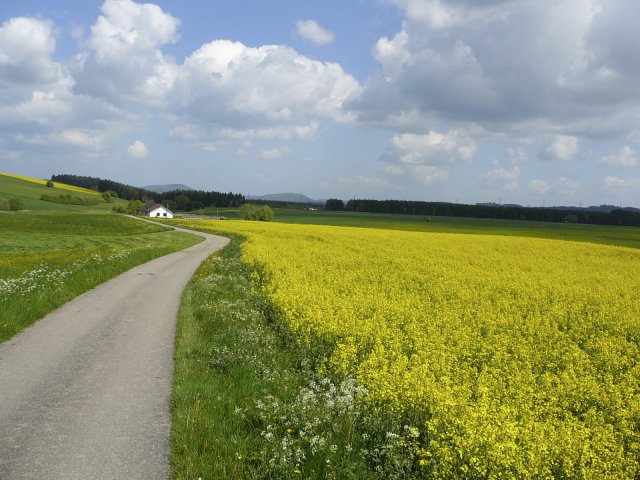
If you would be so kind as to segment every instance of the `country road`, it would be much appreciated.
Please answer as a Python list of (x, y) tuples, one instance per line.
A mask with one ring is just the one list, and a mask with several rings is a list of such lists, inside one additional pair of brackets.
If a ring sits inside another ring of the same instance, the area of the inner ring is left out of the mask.
[(197, 233), (206, 237), (204, 242), (138, 266), (78, 297), (0, 346), (0, 479), (166, 479), (168, 475), (170, 421), (169, 400), (172, 385), (173, 355), (176, 316), (184, 286), (204, 259), (229, 241), (225, 238)]

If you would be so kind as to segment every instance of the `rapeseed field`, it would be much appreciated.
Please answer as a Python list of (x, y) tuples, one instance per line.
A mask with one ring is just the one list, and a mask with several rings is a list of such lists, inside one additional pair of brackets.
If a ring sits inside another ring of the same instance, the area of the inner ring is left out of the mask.
[(640, 473), (640, 302), (636, 296), (640, 288), (640, 251), (628, 248), (534, 238), (429, 233), (337, 227), (230, 221), (192, 224), (198, 228), (222, 229), (246, 236), (242, 254), (246, 262), (255, 266), (254, 283), (272, 302), (299, 343), (315, 355), (319, 371), (328, 377), (355, 379), (366, 407), (405, 423), (409, 433), (402, 446), (411, 450), (417, 468), (426, 478), (637, 478)]

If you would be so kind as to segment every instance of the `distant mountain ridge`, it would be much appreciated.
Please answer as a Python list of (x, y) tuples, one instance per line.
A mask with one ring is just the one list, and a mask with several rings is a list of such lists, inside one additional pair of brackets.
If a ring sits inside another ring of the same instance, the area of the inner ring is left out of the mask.
[(307, 204), (325, 204), (324, 200), (314, 200), (303, 194), (295, 193), (282, 193), (278, 194), (271, 194), (259, 196), (257, 195), (248, 195), (246, 199), (253, 200), (271, 201), (278, 202), (296, 203)]
[(158, 193), (165, 193), (170, 191), (183, 190), (187, 191), (194, 190), (193, 188), (183, 184), (164, 184), (160, 185), (149, 185), (142, 187), (143, 189)]

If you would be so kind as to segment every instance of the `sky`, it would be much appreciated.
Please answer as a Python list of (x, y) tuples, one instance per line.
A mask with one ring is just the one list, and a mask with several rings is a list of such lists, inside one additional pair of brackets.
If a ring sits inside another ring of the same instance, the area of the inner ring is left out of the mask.
[(182, 183), (194, 188), (256, 195), (296, 191), (312, 198), (359, 198), (511, 203), (534, 206), (607, 204), (640, 207), (640, 30), (636, 25), (640, 12), (638, 0), (304, 0), (159, 0), (152, 4), (126, 0), (3, 0), (0, 4), (0, 171), (44, 178), (63, 173), (101, 177), (135, 185)]

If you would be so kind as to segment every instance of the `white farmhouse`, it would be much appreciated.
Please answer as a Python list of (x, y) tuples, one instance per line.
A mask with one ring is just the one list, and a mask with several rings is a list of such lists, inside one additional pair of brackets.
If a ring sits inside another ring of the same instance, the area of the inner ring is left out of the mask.
[(160, 204), (156, 203), (150, 203), (140, 208), (137, 212), (138, 214), (147, 216), (152, 217), (169, 218), (173, 218), (174, 216), (173, 212), (167, 208)]

